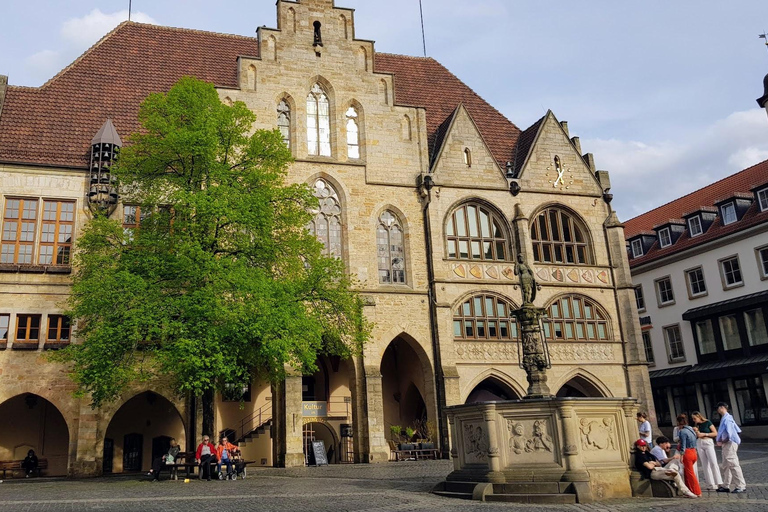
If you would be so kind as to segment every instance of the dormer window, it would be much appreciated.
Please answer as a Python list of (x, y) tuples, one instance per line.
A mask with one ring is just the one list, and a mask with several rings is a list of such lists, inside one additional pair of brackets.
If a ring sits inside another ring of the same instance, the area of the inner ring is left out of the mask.
[(660, 230), (658, 235), (659, 241), (661, 248), (669, 247), (672, 243), (670, 232), (669, 228), (665, 228)]
[(761, 212), (768, 211), (768, 187), (762, 189), (757, 192), (757, 196), (759, 207)]
[(692, 217), (688, 220), (689, 232), (691, 237), (700, 236), (703, 232), (702, 225), (700, 216), (696, 216)]
[(738, 220), (734, 203), (727, 203), (721, 207), (722, 221), (723, 225), (728, 225), (737, 221)]
[(634, 239), (636, 240), (632, 240), (631, 245), (632, 254), (633, 258), (637, 258), (643, 256), (643, 248), (642, 243), (640, 239)]

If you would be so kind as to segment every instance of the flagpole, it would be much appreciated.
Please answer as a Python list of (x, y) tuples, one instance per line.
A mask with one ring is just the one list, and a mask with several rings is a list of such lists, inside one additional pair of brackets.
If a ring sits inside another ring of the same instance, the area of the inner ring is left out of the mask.
[(131, 21), (132, 3), (132, 0), (129, 0), (129, 14), (128, 21)]
[(424, 25), (424, 18), (423, 13), (422, 0), (419, 0), (420, 13), (421, 21), (421, 27), (422, 33), (423, 47), (424, 57), (427, 57), (426, 43)]

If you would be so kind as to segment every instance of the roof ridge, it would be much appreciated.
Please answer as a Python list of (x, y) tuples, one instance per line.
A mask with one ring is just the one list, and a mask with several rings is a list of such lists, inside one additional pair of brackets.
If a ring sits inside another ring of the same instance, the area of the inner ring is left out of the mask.
[(83, 60), (105, 41), (125, 26), (131, 23), (133, 23), (127, 20), (120, 23), (114, 28), (108, 32), (95, 43), (87, 49), (77, 58), (58, 72), (58, 73), (48, 80), (37, 89), (43, 89), (48, 87), (52, 83)]
[(210, 31), (199, 29), (193, 29), (181, 27), (177, 27), (148, 23), (144, 23), (132, 21), (126, 21), (125, 23), (147, 27), (155, 29), (166, 30), (195, 33), (201, 34), (221, 36), (247, 40), (259, 41), (257, 37), (251, 36), (246, 36), (238, 34)]
[(126, 20), (121, 22), (115, 27), (104, 35), (95, 43), (83, 52), (80, 56), (70, 63), (55, 75), (39, 87), (28, 87), (31, 89), (44, 89), (92, 53), (108, 39), (125, 27), (131, 26), (146, 27), (151, 29), (166, 30), (191, 33), (220, 36), (238, 39), (258, 41), (255, 37), (193, 29), (166, 26), (148, 23), (143, 23)]
[(431, 60), (440, 63), (432, 57), (424, 57), (393, 53), (387, 52), (383, 52), (375, 51), (375, 55), (382, 55), (396, 57), (401, 57), (418, 60)]
[[(746, 168), (724, 177), (718, 180), (693, 191), (689, 193), (669, 201), (668, 202), (625, 221), (625, 224), (636, 220), (668, 206), (678, 201), (703, 191), (723, 182), (724, 181), (751, 170), (758, 166), (768, 163), (768, 160), (764, 160)], [(699, 205), (702, 206), (712, 206), (710, 205)]]

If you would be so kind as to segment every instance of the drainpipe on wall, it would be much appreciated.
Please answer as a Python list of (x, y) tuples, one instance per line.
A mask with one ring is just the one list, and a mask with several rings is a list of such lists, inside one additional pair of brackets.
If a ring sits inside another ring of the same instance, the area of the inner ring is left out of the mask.
[(439, 434), (439, 446), (442, 458), (449, 458), (450, 449), (449, 436), (444, 410), (446, 405), (445, 394), (445, 382), (441, 355), (437, 316), (436, 289), (433, 259), (431, 224), (429, 213), (429, 207), (431, 203), (431, 193), (434, 183), (430, 174), (418, 176), (418, 193), (423, 200), (423, 215), (428, 279), (429, 321), (435, 371), (435, 388), (437, 404), (437, 426)]

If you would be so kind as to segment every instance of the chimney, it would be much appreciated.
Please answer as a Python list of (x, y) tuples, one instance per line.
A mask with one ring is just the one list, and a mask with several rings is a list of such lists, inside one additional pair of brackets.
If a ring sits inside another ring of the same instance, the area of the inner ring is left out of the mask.
[(1, 117), (4, 104), (8, 82), (8, 76), (4, 75), (0, 75), (0, 115)]
[(562, 128), (565, 132), (568, 137), (570, 137), (569, 133), (568, 122), (566, 121), (561, 121), (560, 124)]

